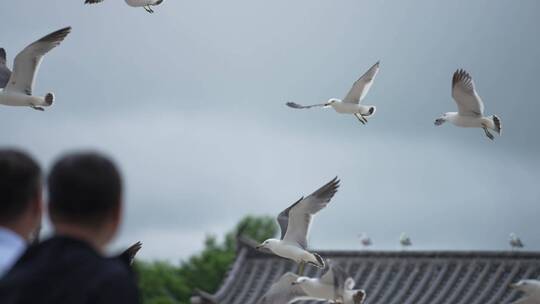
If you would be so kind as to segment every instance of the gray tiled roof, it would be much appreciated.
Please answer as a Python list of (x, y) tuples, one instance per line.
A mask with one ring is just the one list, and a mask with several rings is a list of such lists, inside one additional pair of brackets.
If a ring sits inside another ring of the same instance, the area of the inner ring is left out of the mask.
[[(331, 258), (347, 270), (357, 283), (356, 287), (366, 290), (367, 294), (366, 304), (503, 304), (510, 303), (520, 297), (518, 292), (508, 288), (508, 284), (527, 278), (539, 279), (540, 275), (540, 252), (432, 251), (317, 251), (325, 258)], [(212, 295), (202, 292), (200, 299), (204, 303), (235, 304), (255, 304), (273, 282), (287, 271), (296, 271), (296, 265), (290, 261), (254, 250), (252, 241), (240, 238), (236, 260), (217, 293)], [(306, 276), (320, 276), (322, 271), (310, 266), (306, 266)], [(297, 303), (321, 303), (314, 301), (300, 301)]]

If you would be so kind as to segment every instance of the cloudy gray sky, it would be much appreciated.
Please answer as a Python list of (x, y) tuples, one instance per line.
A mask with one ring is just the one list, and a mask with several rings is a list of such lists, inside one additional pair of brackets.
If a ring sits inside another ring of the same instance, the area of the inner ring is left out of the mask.
[[(108, 0), (96, 6), (83, 6), (83, 0), (16, 0), (1, 9), (0, 45), (7, 49), (9, 62), (25, 45), (58, 28), (71, 24), (73, 33), (43, 61), (35, 93), (56, 92), (55, 105), (43, 113), (29, 109), (1, 107), (0, 112), (0, 145), (25, 148), (49, 168), (52, 160), (66, 150), (89, 148), (106, 152), (118, 161), (127, 180), (126, 221), (115, 248), (140, 240), (145, 243), (142, 258), (180, 260), (201, 249), (205, 234), (224, 234), (245, 214), (276, 214), (303, 194), (308, 194), (337, 174), (343, 182), (331, 205), (317, 217), (311, 236), (312, 247), (324, 249), (359, 249), (358, 232), (368, 231), (378, 249), (396, 249), (400, 232), (407, 231), (418, 249), (506, 249), (508, 233), (517, 232), (530, 250), (540, 250), (539, 220), (540, 210), (540, 163), (538, 77), (540, 70), (540, 4), (537, 0), (375, 1), (343, 0), (293, 0), (165, 1), (153, 15), (127, 6), (120, 0)], [(443, 112), (456, 110), (450, 95), (450, 76), (458, 67), (471, 71), (489, 114), (497, 114), (503, 119), (504, 135), (492, 143), (478, 130), (432, 125), (435, 118)], [(345, 95), (354, 80), (379, 59), (382, 68), (365, 102), (377, 105), (377, 115), (364, 127), (353, 117), (341, 116), (330, 110), (295, 111), (284, 106), (284, 102), (316, 103)]]

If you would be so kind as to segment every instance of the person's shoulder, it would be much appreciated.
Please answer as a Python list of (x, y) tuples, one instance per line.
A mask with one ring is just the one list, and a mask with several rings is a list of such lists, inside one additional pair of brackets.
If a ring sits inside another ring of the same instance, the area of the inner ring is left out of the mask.
[(130, 268), (124, 263), (118, 259), (104, 258), (102, 262), (97, 280), (90, 292), (91, 303), (138, 303), (139, 296), (135, 277)]

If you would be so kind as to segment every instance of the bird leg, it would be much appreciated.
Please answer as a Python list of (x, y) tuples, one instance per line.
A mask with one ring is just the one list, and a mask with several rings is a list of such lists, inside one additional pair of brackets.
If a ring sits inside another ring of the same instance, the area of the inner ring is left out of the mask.
[(494, 140), (494, 136), (490, 133), (486, 127), (484, 125), (483, 129), (485, 133), (485, 134), (490, 140)]
[(39, 111), (43, 111), (46, 110), (42, 107), (31, 105), (31, 109), (32, 108)]
[(358, 113), (354, 113), (354, 115), (364, 126), (367, 122), (367, 120), (362, 115)]
[(144, 6), (144, 9), (149, 13), (154, 13), (154, 11), (149, 5), (145, 5), (147, 6)]
[(299, 276), (303, 276), (305, 265), (305, 261), (304, 263), (303, 261), (299, 263), (298, 268), (298, 274)]

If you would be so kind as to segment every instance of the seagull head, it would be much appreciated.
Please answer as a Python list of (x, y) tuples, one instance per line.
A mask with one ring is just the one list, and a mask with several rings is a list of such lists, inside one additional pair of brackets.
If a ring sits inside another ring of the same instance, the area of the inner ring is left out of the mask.
[(447, 113), (444, 114), (435, 120), (434, 124), (437, 126), (439, 126), (446, 122), (447, 120)]
[(326, 106), (332, 106), (332, 105), (337, 103), (341, 101), (340, 100), (333, 98), (331, 99), (329, 99), (325, 105)]
[(300, 285), (309, 280), (308, 279), (307, 277), (300, 277), (298, 278), (290, 284), (293, 285)]
[(272, 239), (267, 239), (259, 245), (255, 247), (256, 250), (260, 250), (262, 251), (265, 249), (272, 250), (279, 241), (280, 240)]

